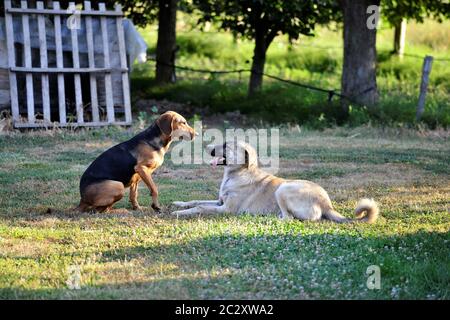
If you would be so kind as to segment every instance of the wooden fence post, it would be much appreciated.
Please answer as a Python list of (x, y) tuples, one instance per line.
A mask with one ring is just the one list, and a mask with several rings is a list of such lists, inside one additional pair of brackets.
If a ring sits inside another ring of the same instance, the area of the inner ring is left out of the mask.
[[(26, 73), (26, 82), (27, 110), (28, 122), (32, 124), (35, 122), (35, 109), (34, 94), (33, 77), (31, 73)], [(29, 15), (22, 15), (23, 33), (24, 47), (24, 51), (25, 67), (30, 68), (32, 67), (31, 42), (30, 38), (29, 19)], [(21, 0), (21, 8), (26, 10), (28, 5), (27, 1)]]
[[(59, 123), (64, 126), (67, 122), (66, 109), (65, 86), (64, 74), (59, 72), (57, 76), (58, 86), (58, 95), (59, 117)], [(54, 27), (55, 39), (56, 55), (57, 67), (62, 69), (64, 68), (63, 55), (63, 51), (61, 31), (61, 15), (54, 15)], [(55, 10), (60, 10), (60, 3), (56, 1), (52, 3)]]
[(433, 58), (432, 56), (426, 56), (424, 59), (421, 82), (419, 98), (416, 114), (416, 121), (419, 121), (424, 111), (425, 106), (425, 102), (427, 90), (429, 79), (429, 75), (431, 71), (432, 66)]
[[(95, 58), (94, 39), (92, 21), (92, 16), (87, 16), (85, 21), (86, 23), (86, 35), (88, 50), (88, 60), (90, 68), (95, 68)], [(93, 122), (100, 122), (99, 111), (98, 99), (97, 86), (97, 76), (94, 74), (90, 74), (91, 103), (92, 112), (92, 116)], [(90, 1), (85, 1), (84, 6), (85, 10), (92, 10)]]
[[(47, 43), (46, 36), (45, 15), (38, 15), (38, 27), (40, 47), (40, 68), (48, 68)], [(41, 75), (42, 91), (43, 116), (46, 123), (51, 123), (50, 105), (49, 84), (49, 75), (44, 73)], [(41, 0), (36, 3), (37, 9), (44, 9), (44, 4)]]
[[(115, 114), (112, 87), (112, 80), (111, 73), (107, 72), (104, 76), (105, 81), (106, 101), (107, 115), (107, 119), (109, 123), (114, 123), (115, 119)], [(100, 19), (101, 30), (103, 41), (104, 66), (104, 67), (108, 69), (110, 68), (110, 53), (108, 35), (108, 29), (106, 17), (102, 16)], [(106, 11), (106, 7), (105, 3), (99, 3), (99, 11), (103, 13)]]
[[(75, 95), (76, 110), (77, 120), (78, 123), (84, 123), (84, 108), (82, 92), (81, 78), (80, 74), (74, 73)], [(79, 69), (80, 67), (79, 49), (78, 38), (78, 31), (75, 20), (73, 25), (69, 28), (71, 32), (72, 48), (72, 57), (73, 65), (74, 69)], [(69, 8), (74, 8), (74, 11), (76, 7), (74, 2), (69, 2)], [(78, 13), (74, 12), (74, 15)]]
[[(127, 62), (124, 31), (123, 24), (123, 17), (118, 17), (116, 20), (118, 40), (120, 55), (121, 69), (128, 69)], [(125, 122), (131, 124), (132, 120), (131, 109), (126, 107), (127, 105), (131, 105), (130, 96), (129, 80), (129, 76), (128, 71), (122, 71), (122, 84), (123, 96), (125, 115)], [(122, 8), (120, 4), (115, 4), (115, 11), (122, 12)]]
[[(8, 63), (10, 68), (16, 66), (16, 59), (15, 54), (14, 39), (13, 20), (12, 15), (6, 12), (5, 17), (5, 21), (7, 41), (8, 59)], [(20, 113), (18, 101), (18, 97), (17, 78), (16, 73), (10, 70), (9, 73), (10, 94), (12, 114), (13, 122), (15, 123), (20, 121)], [(11, 9), (12, 5), (11, 0), (5, 0), (5, 9)]]

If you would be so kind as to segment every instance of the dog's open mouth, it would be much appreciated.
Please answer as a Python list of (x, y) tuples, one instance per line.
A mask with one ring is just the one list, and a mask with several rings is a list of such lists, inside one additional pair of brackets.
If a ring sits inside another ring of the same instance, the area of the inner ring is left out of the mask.
[(225, 158), (223, 157), (213, 157), (213, 158), (210, 163), (213, 167), (215, 167), (219, 165), (224, 165), (225, 163)]

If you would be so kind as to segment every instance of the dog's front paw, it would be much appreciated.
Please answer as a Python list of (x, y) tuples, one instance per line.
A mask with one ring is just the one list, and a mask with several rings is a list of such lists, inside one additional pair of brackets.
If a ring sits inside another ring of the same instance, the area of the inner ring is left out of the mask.
[(176, 218), (180, 217), (183, 217), (187, 215), (186, 212), (186, 210), (177, 210), (179, 211), (174, 211), (170, 213), (172, 215), (178, 217)]
[(190, 208), (192, 209), (187, 209), (174, 211), (170, 213), (172, 215), (177, 217), (188, 217), (192, 216), (197, 213), (194, 209)]
[(134, 205), (136, 206), (132, 206), (132, 210), (137, 211), (143, 211), (144, 209), (143, 207), (139, 205)]
[(161, 213), (161, 207), (158, 205), (153, 203), (151, 206), (154, 211), (158, 213)]
[(182, 208), (188, 207), (188, 204), (186, 202), (180, 201), (176, 201), (172, 202), (172, 204), (179, 207), (184, 207)]

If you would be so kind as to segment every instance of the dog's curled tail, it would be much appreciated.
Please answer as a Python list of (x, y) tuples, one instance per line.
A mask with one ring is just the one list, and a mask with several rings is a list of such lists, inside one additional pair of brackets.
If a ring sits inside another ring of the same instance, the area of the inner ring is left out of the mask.
[(355, 210), (356, 219), (347, 218), (332, 209), (325, 213), (325, 218), (335, 222), (342, 223), (357, 222), (374, 223), (378, 219), (379, 215), (379, 208), (377, 203), (372, 199), (363, 198), (359, 201)]
[(360, 221), (369, 223), (373, 223), (378, 219), (379, 215), (379, 208), (377, 203), (372, 199), (370, 199), (364, 198), (359, 201), (355, 210), (355, 215), (357, 219), (357, 221)]

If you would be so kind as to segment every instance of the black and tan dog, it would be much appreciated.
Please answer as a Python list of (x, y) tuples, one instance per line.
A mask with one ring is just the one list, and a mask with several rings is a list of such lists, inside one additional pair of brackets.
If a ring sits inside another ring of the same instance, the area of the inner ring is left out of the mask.
[(108, 211), (112, 206), (124, 196), (125, 188), (130, 187), (130, 201), (134, 210), (140, 209), (137, 199), (138, 183), (142, 179), (151, 192), (153, 202), (151, 207), (156, 211), (160, 211), (157, 188), (152, 178), (152, 173), (164, 162), (164, 156), (173, 140), (186, 138), (191, 141), (196, 134), (193, 128), (188, 125), (184, 117), (173, 111), (168, 111), (160, 116), (149, 128), (129, 140), (112, 147), (96, 158), (83, 174), (80, 183), (80, 190), (81, 200), (77, 209), (83, 212), (91, 210), (102, 212)]

